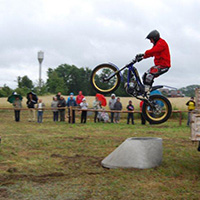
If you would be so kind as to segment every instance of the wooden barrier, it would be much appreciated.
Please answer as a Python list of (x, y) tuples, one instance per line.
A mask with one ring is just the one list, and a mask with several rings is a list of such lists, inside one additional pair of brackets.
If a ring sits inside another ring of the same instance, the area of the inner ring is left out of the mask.
[[(137, 110), (133, 111), (125, 111), (121, 110), (123, 111), (109, 110), (103, 110), (89, 109), (85, 109), (85, 111), (95, 112), (98, 111), (96, 112), (100, 112), (104, 111), (102, 112), (112, 113), (110, 112), (119, 113), (140, 113), (142, 112)], [(69, 115), (68, 117), (70, 118), (70, 122), (72, 122), (72, 114), (73, 110), (78, 111), (82, 111), (82, 109), (75, 107), (59, 107), (58, 110), (63, 109), (69, 109)], [(173, 110), (172, 113), (178, 113), (179, 115), (179, 124), (181, 127), (182, 123), (182, 113), (189, 112), (187, 111)], [(13, 108), (3, 107), (1, 108), (0, 109), (1, 110), (16, 110)], [(52, 111), (56, 109), (52, 108), (48, 107), (50, 108), (48, 108), (46, 107), (42, 109), (44, 110), (48, 110)], [(31, 109), (27, 108), (22, 108), (19, 110), (27, 110), (27, 111)], [(39, 110), (38, 108), (34, 108), (34, 110)]]
[[(141, 111), (123, 111), (109, 110), (99, 110), (89, 109), (85, 109), (85, 111), (88, 111), (97, 112), (95, 111), (100, 112), (105, 112), (112, 113), (110, 112), (119, 113), (141, 113)], [(187, 111), (174, 110), (174, 111), (171, 112), (174, 113), (178, 113), (179, 115), (179, 124), (181, 127), (182, 123), (182, 113), (185, 112), (189, 112)], [(83, 110), (75, 107), (70, 107), (70, 110), (81, 111)], [(72, 113), (72, 111), (69, 112)]]

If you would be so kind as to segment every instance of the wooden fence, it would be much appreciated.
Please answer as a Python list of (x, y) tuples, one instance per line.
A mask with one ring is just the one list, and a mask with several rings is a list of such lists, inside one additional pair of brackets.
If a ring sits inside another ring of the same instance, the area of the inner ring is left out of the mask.
[[(78, 112), (82, 111), (82, 109), (75, 107), (61, 107), (63, 108), (58, 108), (58, 110), (61, 109), (65, 109), (69, 110), (69, 113), (68, 118), (70, 118), (70, 122), (72, 122), (72, 114), (73, 110)], [(179, 114), (178, 122), (181, 127), (182, 124), (182, 119), (183, 113), (189, 112), (187, 111), (173, 110), (172, 113), (176, 113)], [(141, 111), (136, 110), (132, 112), (133, 111), (123, 111), (107, 110), (103, 110), (104, 112), (111, 113), (111, 112), (118, 113), (141, 113)], [(89, 109), (85, 109), (85, 111), (96, 112), (96, 111), (98, 112), (102, 112), (102, 110)], [(0, 110), (14, 110), (14, 108), (7, 108), (2, 107), (1, 109), (0, 107)], [(54, 109), (50, 108), (47, 108), (47, 107), (42, 110), (47, 110), (51, 111)], [(26, 108), (22, 108), (19, 110), (27, 110), (27, 111), (31, 109)], [(36, 108), (34, 108), (34, 110), (39, 110)]]

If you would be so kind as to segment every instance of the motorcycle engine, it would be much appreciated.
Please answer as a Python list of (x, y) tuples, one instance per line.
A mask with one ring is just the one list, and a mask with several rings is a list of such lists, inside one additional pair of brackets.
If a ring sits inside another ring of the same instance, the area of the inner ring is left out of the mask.
[(124, 88), (125, 86), (125, 91), (130, 95), (136, 96), (137, 94), (137, 88), (138, 86), (136, 81), (131, 81), (129, 84), (129, 88), (127, 83), (125, 83)]

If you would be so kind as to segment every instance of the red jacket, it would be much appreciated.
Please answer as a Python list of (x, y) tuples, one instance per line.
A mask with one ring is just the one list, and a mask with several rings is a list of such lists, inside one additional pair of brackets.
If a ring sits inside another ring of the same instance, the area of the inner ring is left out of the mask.
[(166, 41), (161, 38), (157, 41), (157, 42), (153, 47), (152, 49), (146, 51), (144, 55), (144, 58), (154, 57), (154, 62), (156, 66), (161, 65), (159, 66), (169, 67), (171, 66), (170, 55), (168, 44), (167, 45)]
[(84, 98), (84, 95), (80, 94), (82, 95), (78, 95), (76, 98), (76, 102), (79, 106), (80, 104), (81, 103), (83, 98)]

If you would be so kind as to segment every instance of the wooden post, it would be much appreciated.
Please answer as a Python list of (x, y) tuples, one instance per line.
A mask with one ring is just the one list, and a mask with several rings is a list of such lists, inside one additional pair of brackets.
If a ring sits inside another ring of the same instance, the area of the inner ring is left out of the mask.
[(190, 115), (191, 125), (191, 140), (194, 141), (200, 141), (200, 88), (196, 88), (195, 91), (196, 103), (195, 110), (192, 111)]
[(72, 122), (73, 116), (72, 118), (73, 110), (71, 105), (69, 109), (70, 109), (69, 115), (71, 116), (69, 116), (70, 122), (70, 123), (74, 123)]
[(178, 112), (180, 113), (179, 124), (181, 127), (182, 123), (182, 111)]

